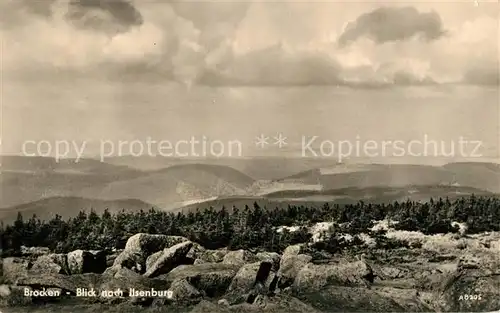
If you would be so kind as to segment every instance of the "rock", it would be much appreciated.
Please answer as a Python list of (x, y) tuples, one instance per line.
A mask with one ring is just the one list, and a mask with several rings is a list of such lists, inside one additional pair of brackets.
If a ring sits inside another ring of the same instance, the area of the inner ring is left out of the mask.
[(86, 251), (80, 250), (77, 250), (70, 252), (67, 254), (68, 264), (70, 270), (70, 274), (83, 274), (84, 272), (84, 266), (88, 267), (89, 265), (93, 260), (93, 255), (90, 253)]
[(104, 252), (96, 251), (92, 251), (76, 250), (67, 254), (68, 265), (70, 274), (75, 275), (73, 274), (96, 273), (103, 273), (106, 268), (106, 258)]
[(285, 288), (292, 285), (294, 280), (300, 269), (308, 263), (312, 261), (312, 257), (302, 253), (305, 252), (305, 244), (298, 244), (289, 246), (284, 250), (280, 260), (279, 271), (278, 270), (279, 281), (278, 288)]
[(177, 280), (186, 279), (189, 283), (206, 296), (211, 297), (215, 297), (222, 296), (226, 291), (239, 268), (237, 266), (219, 263), (204, 263), (206, 264), (192, 265), (182, 265), (177, 267), (168, 273), (169, 274), (160, 275), (157, 279), (165, 280), (172, 283)]
[(223, 261), (225, 256), (225, 255), (229, 253), (229, 251), (225, 249), (214, 250), (210, 250), (206, 249), (198, 258), (199, 260), (210, 263), (218, 263)]
[(284, 257), (302, 254), (305, 252), (305, 245), (303, 244), (295, 244), (297, 245), (293, 245), (289, 246), (283, 251), (282, 258)]
[(208, 301), (204, 300), (203, 300), (195, 306), (190, 312), (191, 313), (228, 313), (232, 312), (229, 308), (223, 305), (218, 305)]
[(267, 305), (268, 300), (266, 296), (260, 294), (258, 295), (257, 295), (251, 304), (253, 304), (260, 308), (265, 308)]
[(186, 257), (194, 262), (195, 260), (201, 258), (199, 257), (203, 255), (206, 253), (207, 249), (206, 249), (202, 246), (196, 243), (193, 243), (193, 245), (190, 250), (187, 254)]
[(227, 299), (220, 299), (218, 302), (219, 305), (226, 306), (230, 306), (230, 305)]
[(135, 251), (139, 251), (145, 253), (149, 255), (160, 250), (171, 247), (182, 242), (189, 241), (187, 238), (180, 236), (171, 236), (155, 234), (138, 233), (128, 239), (124, 250)]
[(47, 255), (43, 255), (37, 258), (37, 259), (33, 264), (31, 271), (41, 274), (65, 274), (67, 275), (71, 273), (68, 266), (67, 255), (65, 254), (49, 254)]
[(194, 263), (193, 264), (195, 265), (209, 263), (201, 259), (195, 259)]
[(25, 259), (14, 257), (10, 257), (2, 260), (2, 264), (3, 276), (7, 282), (14, 283), (19, 277), (23, 277), (27, 276), (32, 266), (31, 262)]
[(272, 264), (268, 262), (257, 262), (242, 266), (233, 279), (227, 291), (226, 298), (231, 305), (244, 302), (248, 298), (250, 294), (254, 294), (256, 296), (259, 294), (267, 294), (270, 290), (271, 283), (274, 277), (274, 273), (271, 273)]
[(461, 270), (454, 275), (449, 277), (449, 279), (442, 282), (440, 297), (436, 301), (441, 304), (440, 310), (450, 312), (486, 312), (497, 311), (500, 307), (500, 289), (497, 287), (500, 286), (500, 275), (481, 268), (482, 269), (471, 269)]
[(122, 251), (118, 252), (114, 252), (106, 256), (106, 266), (107, 268), (112, 267), (115, 261), (118, 256)]
[(3, 284), (5, 285), (0, 285), (0, 298), (3, 298), (9, 296), (11, 292), (9, 285), (7, 285)]
[(377, 273), (377, 275), (378, 275), (385, 278), (386, 279), (396, 279), (405, 277), (406, 271), (405, 271), (402, 269), (395, 267), (387, 266), (383, 266), (385, 267), (380, 267), (380, 272), (382, 273)]
[(298, 273), (293, 285), (294, 292), (302, 293), (308, 291), (316, 291), (328, 285), (343, 286), (360, 286), (369, 287), (370, 282), (368, 282), (366, 277), (369, 277), (372, 272), (370, 267), (364, 261), (357, 261), (357, 262), (341, 264), (327, 264), (317, 265), (309, 263), (304, 266)]
[(10, 307), (23, 306), (32, 304), (32, 297), (26, 296), (24, 294), (24, 287), (3, 285), (0, 285), (0, 307)]
[(181, 265), (190, 249), (191, 249), (194, 243), (187, 241), (189, 242), (183, 242), (166, 249), (162, 251), (160, 256), (156, 257), (155, 255), (155, 260), (151, 262), (149, 267), (144, 275), (146, 277), (155, 277), (159, 275), (167, 273), (179, 265)]
[(103, 274), (104, 275), (106, 275), (117, 278), (123, 277), (124, 278), (136, 278), (142, 276), (136, 272), (135, 272), (130, 269), (118, 265), (107, 268)]
[[(141, 262), (143, 262), (144, 257), (140, 252), (136, 252), (127, 250), (124, 250), (116, 257), (112, 266), (122, 266), (131, 269), (140, 273), (142, 269)], [(145, 259), (144, 262), (145, 264)]]
[(119, 265), (114, 265), (112, 266), (107, 268), (102, 274), (104, 276), (109, 276), (114, 277), (114, 275), (123, 267)]
[(245, 264), (252, 263), (258, 261), (257, 257), (249, 251), (241, 249), (242, 250), (232, 251), (228, 252), (224, 257), (223, 261), (221, 261), (225, 264), (229, 264), (233, 265), (242, 266)]
[(288, 254), (286, 255), (284, 254), (281, 259), (280, 268), (278, 272), (279, 279), (278, 288), (284, 288), (288, 287), (292, 285), (297, 275), (302, 268), (312, 260), (311, 256), (303, 254), (293, 255)]
[(279, 269), (281, 257), (278, 253), (274, 252), (260, 252), (256, 254), (256, 258), (261, 261), (269, 262), (273, 265), (272, 270), (274, 271), (278, 271)]
[[(271, 313), (319, 313), (319, 311), (295, 298), (287, 296), (285, 297), (280, 297), (268, 298), (264, 296), (256, 297), (254, 304), (244, 303), (237, 305), (229, 306), (222, 304), (215, 304), (204, 300), (202, 301), (192, 309), (191, 313), (227, 313), (231, 312), (236, 313), (263, 313), (267, 312)], [(331, 307), (330, 310), (326, 310), (323, 312), (331, 312)]]
[(21, 246), (21, 254), (24, 256), (31, 256), (36, 257), (48, 254), (50, 254), (50, 249), (47, 247), (31, 247)]
[(188, 305), (199, 302), (202, 298), (202, 294), (185, 279), (181, 279), (173, 282), (168, 290), (173, 294), (171, 300), (180, 303)]
[(127, 241), (125, 248), (116, 258), (113, 265), (120, 265), (130, 269), (135, 267), (136, 271), (143, 273), (146, 268), (146, 261), (149, 256), (155, 253), (185, 241), (189, 241), (187, 238), (179, 236), (171, 236), (154, 234), (138, 233), (138, 234), (131, 236)]
[(153, 266), (162, 255), (164, 254), (165, 250), (164, 250), (151, 254), (148, 258), (147, 256), (146, 263), (146, 272), (149, 268), (150, 270)]
[[(407, 299), (401, 302), (394, 299), (398, 294), (398, 289), (395, 288), (393, 296), (388, 296), (387, 293), (372, 289), (368, 289), (360, 287), (328, 286), (313, 292), (309, 292), (298, 295), (301, 300), (309, 304), (319, 310), (326, 312), (331, 312), (334, 307), (336, 312), (426, 312), (433, 311), (423, 304), (417, 299)], [(405, 290), (399, 289), (399, 295)]]

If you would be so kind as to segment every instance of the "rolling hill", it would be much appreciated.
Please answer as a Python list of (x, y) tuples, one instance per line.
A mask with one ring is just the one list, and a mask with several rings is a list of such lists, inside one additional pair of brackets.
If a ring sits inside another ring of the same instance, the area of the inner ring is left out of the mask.
[(54, 158), (46, 157), (30, 157), (5, 155), (0, 157), (2, 168), (2, 172), (23, 173), (48, 173), (69, 174), (92, 175), (97, 175), (104, 176), (115, 179), (122, 178), (130, 178), (142, 175), (142, 170), (135, 169), (125, 165), (115, 165), (104, 163), (94, 159), (81, 159), (77, 161), (74, 159), (62, 159), (57, 162)]
[(52, 197), (78, 197), (104, 200), (137, 199), (166, 208), (180, 206), (186, 201), (198, 200), (223, 195), (234, 195), (243, 194), (254, 183), (254, 179), (228, 166), (203, 164), (193, 164), (177, 165), (157, 170), (144, 171), (131, 168), (127, 166), (106, 164), (96, 160), (81, 159), (77, 164), (72, 160), (62, 160), (58, 163), (53, 159), (49, 158), (13, 157), (2, 157), (4, 162), (0, 176), (0, 207), (10, 207)]
[(125, 199), (112, 201), (108, 201), (92, 199), (88, 199), (77, 197), (51, 197), (48, 198), (0, 210), (0, 220), (6, 223), (10, 223), (16, 219), (18, 212), (22, 212), (23, 218), (27, 219), (31, 217), (35, 214), (39, 218), (43, 220), (49, 219), (57, 214), (63, 217), (64, 219), (76, 216), (82, 209), (88, 212), (92, 209), (99, 214), (103, 213), (106, 208), (111, 213), (115, 213), (124, 210), (127, 212), (139, 212), (141, 209), (146, 211), (152, 208), (157, 208), (152, 205), (136, 199)]
[(80, 190), (93, 186), (101, 187), (111, 182), (132, 179), (140, 176), (144, 174), (143, 172), (126, 166), (119, 166), (102, 163), (96, 160), (81, 159), (77, 164), (74, 160), (62, 160), (58, 163), (52, 158), (32, 157), (2, 156), (2, 170), (0, 176), (0, 207), (9, 207), (49, 197), (57, 197), (76, 196)]
[[(166, 210), (223, 204), (230, 207), (234, 203), (252, 203), (257, 200), (272, 204), (286, 201), (323, 203), (327, 201), (355, 201), (362, 199), (394, 201), (407, 198), (424, 200), (433, 197), (489, 192), (500, 193), (500, 165), (492, 163), (476, 163), (470, 162), (452, 163), (441, 166), (395, 164), (340, 164), (327, 160), (290, 158), (218, 159), (207, 159), (203, 165), (192, 160), (161, 158), (155, 163), (170, 162), (169, 166), (156, 169), (137, 169), (114, 160), (115, 164), (107, 164), (96, 160), (84, 159), (77, 163), (72, 160), (62, 160), (58, 163), (50, 158), (4, 156), (0, 182), (0, 207), (11, 209), (20, 205), (49, 198), (77, 197), (99, 201), (113, 201), (127, 199), (136, 199)], [(271, 177), (266, 180), (253, 178), (249, 172), (259, 177)], [(129, 159), (125, 158), (122, 163), (130, 163)], [(273, 176), (285, 172), (286, 176)]]
[(127, 166), (141, 170), (151, 171), (158, 170), (171, 166), (193, 164), (201, 163), (206, 164), (228, 166), (245, 174), (257, 180), (270, 180), (291, 175), (300, 172), (324, 166), (329, 166), (337, 164), (336, 160), (318, 158), (280, 157), (264, 157), (242, 158), (186, 158), (152, 157), (145, 156), (141, 157), (124, 156), (122, 157), (107, 158), (107, 162), (114, 165)]
[(338, 189), (350, 187), (355, 187), (360, 188), (381, 186), (382, 187), (401, 187), (415, 185), (451, 185), (468, 187), (472, 187), (496, 193), (500, 192), (500, 171), (498, 165), (493, 163), (471, 163), (452, 163), (442, 166), (416, 165), (411, 165), (397, 164), (393, 165), (379, 164), (365, 164), (339, 165), (327, 168), (320, 168), (306, 171), (280, 179), (279, 182), (289, 182), (300, 183), (308, 185), (313, 184), (318, 184), (322, 185), (324, 189)]
[(353, 187), (330, 190), (284, 190), (270, 193), (265, 195), (249, 197), (222, 197), (200, 203), (187, 205), (177, 210), (179, 211), (186, 212), (206, 209), (212, 207), (216, 209), (224, 208), (231, 210), (234, 206), (240, 209), (247, 205), (251, 208), (256, 201), (262, 207), (266, 207), (269, 209), (285, 207), (291, 204), (299, 206), (303, 205), (311, 207), (316, 207), (324, 205), (325, 203), (342, 205), (345, 204), (354, 204), (361, 200), (366, 202), (375, 203), (391, 203), (395, 201), (402, 202), (407, 200), (424, 202), (432, 198), (436, 199), (440, 197), (452, 200), (457, 198), (474, 194), (478, 196), (500, 196), (491, 192), (469, 187), (447, 186), (406, 186), (401, 188), (381, 187), (377, 187), (357, 188)]
[(254, 180), (238, 171), (226, 166), (202, 164), (187, 164), (185, 165), (177, 165), (156, 171), (152, 171), (146, 175), (141, 176), (133, 179), (114, 182), (107, 184), (103, 187), (100, 186), (83, 189), (79, 194), (84, 197), (110, 200), (126, 198), (136, 198), (161, 207), (165, 209), (170, 209), (181, 205), (186, 201), (200, 200), (219, 196), (244, 195), (246, 191), (254, 182)]
[(144, 175), (141, 171), (124, 166), (109, 165), (95, 160), (82, 159), (77, 163), (73, 160), (62, 160), (58, 163), (52, 158), (32, 157), (2, 156), (2, 170), (0, 176), (0, 207), (9, 207), (49, 197), (60, 197), (73, 196), (77, 194), (79, 190), (92, 186), (103, 186), (111, 182), (130, 179)]

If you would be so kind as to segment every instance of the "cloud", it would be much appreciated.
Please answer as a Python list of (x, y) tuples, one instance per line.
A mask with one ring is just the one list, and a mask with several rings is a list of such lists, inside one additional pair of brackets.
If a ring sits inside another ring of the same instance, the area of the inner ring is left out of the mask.
[[(30, 0), (0, 0), (1, 33), (4, 40), (3, 69), (4, 77), (23, 80), (43, 75), (48, 79), (70, 79), (75, 76), (114, 81), (180, 82), (189, 86), (196, 84), (211, 86), (301, 86), (318, 85), (347, 86), (359, 88), (382, 88), (394, 86), (423, 86), (454, 83), (481, 85), (498, 85), (498, 47), (492, 37), (498, 36), (497, 19), (479, 14), (471, 16), (468, 9), (460, 7), (461, 17), (436, 5), (439, 12), (421, 13), (416, 8), (402, 7), (384, 7), (376, 9), (372, 6), (350, 7), (348, 12), (336, 12), (340, 4), (324, 4), (320, 9), (315, 5), (280, 3), (272, 6), (247, 2), (206, 2), (178, 1), (166, 2), (134, 0), (58, 0), (36, 1), (37, 5), (29, 7)], [(353, 20), (346, 29), (342, 28), (342, 18)], [(420, 40), (408, 40), (415, 37), (427, 39), (425, 43)], [(443, 26), (446, 21), (446, 35)]]
[(116, 33), (128, 31), (132, 26), (140, 26), (143, 22), (141, 14), (129, 0), (45, 0), (41, 1), (23, 0), (4, 0), (0, 5), (4, 14), (2, 14), (3, 21), (2, 26), (9, 28), (28, 24), (35, 19), (51, 20), (58, 14), (64, 15), (64, 19), (75, 26), (83, 29), (100, 31), (108, 33), (112, 35)]
[[(405, 23), (399, 32), (394, 21), (389, 21), (395, 30), (372, 40), (365, 35), (345, 46), (339, 47), (329, 38), (339, 38), (329, 33), (319, 37), (314, 41), (297, 43), (296, 37), (290, 34), (291, 39), (283, 38), (282, 26), (277, 26), (278, 31), (266, 28), (268, 34), (275, 34), (274, 40), (288, 43), (280, 45), (270, 45), (257, 49), (251, 49), (251, 28), (239, 33), (239, 37), (233, 41), (230, 51), (215, 68), (208, 68), (198, 83), (219, 86), (311, 86), (318, 85), (347, 86), (355, 88), (389, 88), (395, 86), (428, 86), (458, 84), (477, 85), (498, 85), (498, 65), (499, 55), (497, 42), (491, 39), (499, 36), (497, 19), (480, 14), (471, 15), (464, 13), (467, 19), (450, 22), (444, 37), (444, 27), (437, 13), (418, 13), (415, 8), (381, 8), (385, 12), (399, 12)], [(432, 39), (426, 43), (419, 40), (401, 40), (413, 36)], [(418, 16), (421, 21), (434, 20), (439, 22), (423, 25), (416, 21)], [(399, 39), (379, 44), (384, 39)], [(263, 47), (263, 42), (259, 36), (256, 40)], [(239, 45), (244, 40), (243, 49)], [(269, 38), (267, 42), (272, 42), (273, 38)], [(271, 22), (265, 21), (266, 27)], [(360, 14), (366, 16), (372, 13)], [(377, 32), (376, 26), (373, 31)]]
[(304, 51), (297, 51), (283, 44), (277, 44), (275, 46), (265, 49), (248, 53), (240, 56), (234, 56), (228, 60), (225, 64), (219, 65), (219, 70), (214, 69), (208, 70), (205, 74), (198, 82), (202, 84), (219, 86), (221, 85), (268, 86), (295, 86), (318, 85), (333, 85), (341, 83), (339, 75), (341, 69), (335, 60), (331, 59), (326, 55)]
[(440, 16), (436, 12), (422, 13), (415, 8), (411, 7), (381, 7), (358, 17), (354, 22), (348, 23), (344, 31), (338, 39), (338, 44), (343, 47), (362, 37), (366, 37), (380, 44), (393, 41), (402, 41), (417, 36), (430, 41), (438, 39), (445, 34)]
[(144, 22), (141, 13), (136, 9), (132, 3), (126, 0), (71, 0), (68, 4), (68, 11), (65, 17), (76, 26), (85, 29), (101, 31), (111, 34), (116, 33), (122, 33), (128, 31), (131, 27), (139, 26)]
[(55, 0), (51, 3), (46, 2), (44, 14), (28, 12), (26, 7), (10, 1), (5, 8), (23, 18), (10, 21), (8, 30), (2, 31), (2, 37), (9, 48), (4, 58), (6, 71), (10, 71), (10, 77), (28, 76), (34, 73), (43, 73), (56, 76), (63, 72), (75, 71), (75, 75), (86, 75), (119, 79), (136, 75), (136, 80), (173, 79), (189, 85), (204, 71), (206, 58), (213, 58), (213, 52), (219, 51), (219, 47), (231, 36), (244, 16), (249, 4), (211, 3), (204, 6), (206, 10), (199, 14), (200, 4), (191, 2), (156, 2), (137, 0), (133, 2), (122, 0)]
[(379, 64), (349, 65), (334, 53), (330, 54), (322, 52), (306, 50), (298, 50), (283, 43), (268, 48), (239, 55), (233, 53), (231, 57), (227, 57), (225, 63), (219, 64), (217, 68), (208, 69), (196, 83), (212, 86), (259, 86), (263, 87), (290, 86), (343, 86), (359, 88), (384, 88), (394, 86), (425, 86), (438, 84), (429, 74), (427, 63), (411, 59), (405, 59), (398, 62), (387, 62)]

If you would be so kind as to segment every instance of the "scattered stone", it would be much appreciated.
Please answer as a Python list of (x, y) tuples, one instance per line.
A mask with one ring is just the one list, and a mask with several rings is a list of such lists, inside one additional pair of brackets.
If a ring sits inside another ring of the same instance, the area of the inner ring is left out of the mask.
[(107, 268), (112, 267), (115, 261), (118, 256), (122, 251), (118, 251), (120, 252), (114, 252), (110, 254), (106, 255), (106, 266)]
[(274, 271), (278, 271), (280, 265), (281, 257), (278, 253), (274, 252), (260, 252), (256, 254), (256, 258), (261, 261), (269, 262), (273, 265), (272, 270)]
[(278, 286), (280, 288), (285, 288), (291, 286), (300, 270), (312, 260), (311, 256), (303, 254), (293, 255), (283, 255), (280, 264), (280, 268), (278, 272), (279, 279)]
[(154, 234), (138, 233), (138, 234), (131, 236), (127, 241), (124, 251), (119, 254), (112, 265), (120, 265), (130, 269), (135, 268), (135, 271), (142, 273), (146, 270), (146, 261), (149, 256), (155, 253), (173, 246), (182, 242), (189, 241), (187, 238), (179, 236), (171, 236)]
[(47, 255), (43, 255), (38, 257), (36, 261), (33, 264), (31, 271), (40, 274), (71, 274), (68, 265), (67, 254), (49, 254)]
[(232, 312), (229, 307), (228, 307), (221, 305), (215, 304), (206, 300), (203, 300), (195, 306), (191, 311), (190, 313), (228, 313)]
[(193, 264), (196, 265), (200, 264), (204, 264), (209, 263), (201, 259), (195, 259)]
[(298, 273), (293, 285), (294, 292), (307, 292), (320, 290), (322, 288), (329, 285), (338, 286), (358, 286), (369, 287), (371, 282), (369, 278), (372, 273), (371, 267), (362, 261), (342, 264), (327, 264), (317, 265), (309, 263), (304, 266)]
[(257, 257), (249, 251), (241, 249), (242, 250), (232, 251), (228, 252), (224, 257), (223, 262), (225, 264), (229, 264), (237, 266), (242, 266), (245, 264), (252, 263), (258, 261)]
[(282, 257), (283, 258), (290, 256), (302, 254), (305, 252), (305, 245), (303, 244), (297, 244), (295, 245), (288, 246), (283, 252)]
[(206, 249), (202, 246), (196, 243), (193, 243), (193, 245), (190, 250), (187, 254), (186, 257), (194, 262), (195, 260), (200, 258), (202, 255), (206, 253), (207, 249)]
[(32, 266), (31, 262), (25, 259), (14, 257), (11, 257), (3, 259), (2, 269), (3, 271), (3, 276), (6, 282), (14, 283), (19, 277), (23, 277), (27, 276)]
[(188, 241), (189, 242), (183, 242), (169, 248), (166, 248), (158, 257), (154, 256), (154, 261), (151, 261), (150, 266), (144, 275), (146, 277), (153, 277), (170, 272), (173, 269), (182, 264), (182, 262), (193, 245), (193, 243)]
[(218, 263), (223, 261), (226, 254), (230, 252), (226, 249), (210, 250), (206, 249), (198, 258), (199, 260), (204, 261), (210, 263)]
[(173, 282), (170, 287), (168, 292), (171, 292), (172, 296), (171, 300), (180, 303), (186, 304), (191, 304), (199, 302), (202, 298), (202, 294), (185, 279), (181, 279)]
[(238, 267), (231, 265), (220, 263), (205, 263), (207, 264), (189, 265), (182, 265), (177, 267), (168, 273), (157, 277), (159, 279), (171, 282), (182, 279), (186, 279), (189, 283), (201, 292), (208, 297), (218, 297), (224, 295), (237, 271)]
[(121, 265), (116, 265), (106, 269), (103, 275), (107, 275), (116, 278), (136, 278), (141, 276), (141, 275), (134, 271), (125, 267), (119, 266)]
[(24, 292), (25, 288), (23, 287), (16, 286), (0, 285), (0, 307), (6, 307), (23, 306), (32, 304), (33, 300), (31, 296), (25, 296)]
[(274, 277), (271, 272), (272, 264), (268, 262), (257, 262), (242, 266), (233, 279), (227, 291), (226, 298), (231, 305), (244, 302), (250, 295), (266, 294), (275, 290), (270, 290), (271, 282), (273, 281)]
[(48, 254), (50, 254), (50, 249), (47, 247), (31, 247), (21, 246), (21, 254), (24, 256), (29, 256), (36, 257)]
[(69, 270), (72, 275), (76, 274), (93, 273), (103, 273), (106, 268), (106, 258), (104, 253), (99, 251), (92, 251), (76, 250), (67, 254), (67, 258)]

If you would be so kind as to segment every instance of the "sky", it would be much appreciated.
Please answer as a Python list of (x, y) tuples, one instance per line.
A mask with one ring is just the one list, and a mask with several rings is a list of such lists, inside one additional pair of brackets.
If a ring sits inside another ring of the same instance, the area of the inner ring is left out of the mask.
[[(303, 137), (317, 136), (317, 142), (351, 140), (421, 140), (424, 136), (448, 143), (464, 138), (482, 143), (481, 155), (489, 159), (499, 157), (499, 57), (499, 3), (494, 1), (395, 1), (383, 3), (379, 1), (293, 1), (215, 1), (109, 0), (1, 0), (0, 4), (2, 132), (1, 152), (19, 154), (26, 141), (61, 141), (90, 142), (85, 151), (89, 156), (102, 153), (97, 143), (153, 139), (174, 141), (204, 136), (212, 140), (244, 142), (246, 154), (284, 154), (301, 150)], [(287, 149), (260, 150), (255, 145), (255, 136), (264, 135), (271, 140), (280, 133), (287, 137)]]

